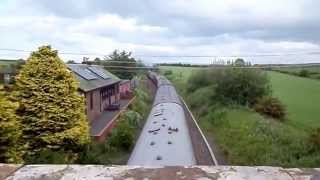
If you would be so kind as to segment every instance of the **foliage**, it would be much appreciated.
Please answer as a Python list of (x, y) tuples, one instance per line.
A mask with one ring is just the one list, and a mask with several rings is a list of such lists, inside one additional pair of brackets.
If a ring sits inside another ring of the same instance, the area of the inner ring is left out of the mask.
[(102, 59), (96, 57), (93, 61), (89, 61), (88, 58), (84, 59), (82, 63), (83, 64), (85, 64), (94, 65), (92, 64), (104, 66), (106, 69), (121, 79), (131, 79), (139, 73), (135, 70), (130, 69), (136, 67), (144, 67), (145, 65), (140, 61), (132, 57), (132, 53), (130, 52), (114, 50), (110, 55), (106, 56)]
[[(105, 57), (104, 60), (105, 60), (104, 65), (107, 66), (116, 66), (131, 67), (135, 67), (137, 62), (136, 61), (132, 56), (131, 58), (131, 52), (122, 51), (120, 52), (116, 50), (110, 55)], [(136, 74), (137, 73), (133, 72), (127, 71), (131, 69), (121, 69), (117, 71), (112, 71), (112, 69), (109, 69), (109, 70), (121, 79), (132, 79)]]
[(164, 73), (165, 77), (166, 76), (172, 75), (173, 72), (170, 70), (166, 70)]
[[(318, 167), (320, 163), (320, 151), (311, 141), (309, 137), (309, 130), (315, 127), (319, 127), (320, 123), (318, 120), (320, 115), (319, 106), (315, 106), (315, 102), (320, 102), (320, 96), (318, 92), (320, 91), (320, 83), (315, 80), (286, 75), (274, 72), (267, 72), (272, 89), (272, 95), (278, 98), (286, 107), (288, 114), (285, 122), (272, 121), (246, 107), (240, 106), (232, 106), (224, 107), (220, 104), (216, 104), (213, 98), (207, 98), (215, 94), (214, 89), (215, 85), (211, 83), (215, 77), (211, 74), (208, 86), (201, 87), (189, 92), (180, 90), (186, 89), (189, 85), (188, 80), (191, 74), (191, 68), (171, 67), (163, 67), (162, 71), (169, 69), (173, 71), (173, 82), (184, 97), (198, 121), (201, 128), (206, 135), (208, 141), (220, 149), (227, 159), (227, 163), (237, 165), (257, 165), (293, 167)], [(319, 136), (315, 135), (314, 140), (319, 141)], [(205, 69), (198, 68), (199, 72)], [(179, 72), (183, 72), (180, 78)], [(313, 71), (320, 70), (315, 68)], [(310, 68), (307, 69), (311, 72)]]
[(41, 46), (38, 51), (33, 52), (16, 78), (16, 96), (19, 106), (17, 112), (21, 119), (23, 134), (22, 138), (28, 147), (28, 154), (31, 155), (44, 150), (50, 150), (54, 151), (59, 150), (67, 152), (79, 152), (89, 141), (89, 129), (84, 110), (84, 98), (78, 92), (79, 85), (72, 73), (68, 70), (66, 66), (58, 56), (57, 51), (52, 50), (50, 46)]
[(255, 111), (261, 114), (269, 116), (275, 118), (275, 119), (284, 120), (284, 119), (286, 115), (286, 111), (285, 106), (281, 103), (279, 99), (278, 99), (274, 97), (267, 96), (260, 98), (257, 102), (254, 107)]
[(314, 148), (318, 151), (320, 148), (320, 128), (317, 128), (315, 129), (311, 132), (309, 137), (309, 141), (313, 148)]
[(207, 86), (210, 84), (210, 78), (208, 72), (209, 71), (204, 70), (202, 71), (197, 71), (196, 73), (192, 74), (188, 80), (187, 88), (187, 92), (192, 92), (199, 88)]
[(112, 132), (110, 139), (109, 137), (110, 144), (111, 146), (119, 148), (126, 150), (130, 150), (131, 148), (134, 144), (134, 133), (133, 128), (134, 127), (130, 126), (129, 122), (124, 119), (120, 119), (117, 125), (117, 129), (116, 127)]
[(73, 60), (69, 60), (68, 59), (67, 64), (74, 64), (77, 63)]
[(111, 147), (109, 143), (106, 142), (102, 143), (98, 143), (94, 142), (89, 145), (88, 146), (84, 151), (80, 153), (79, 158), (77, 161), (77, 163), (84, 164), (109, 164), (111, 163), (110, 158), (109, 156), (112, 151), (114, 151), (114, 148)]
[(318, 64), (313, 66), (307, 67), (300, 67), (296, 66), (288, 67), (272, 68), (271, 70), (274, 71), (295, 76), (305, 77), (313, 79), (320, 79), (320, 67)]
[(132, 110), (129, 110), (125, 112), (124, 111), (123, 116), (122, 114), (124, 120), (128, 122), (131, 127), (136, 128), (140, 126), (141, 124), (142, 119), (141, 115), (137, 112)]
[(149, 109), (149, 104), (151, 103), (151, 99), (150, 98), (146, 92), (146, 90), (142, 90), (141, 88), (136, 88), (134, 92), (135, 96), (136, 96), (136, 100), (129, 106), (129, 110), (130, 109), (136, 112), (142, 116), (142, 119), (145, 119), (148, 113)]
[(36, 164), (67, 164), (71, 162), (74, 162), (76, 157), (71, 155), (73, 154), (70, 152), (67, 153), (61, 150), (59, 151), (60, 150), (55, 151), (50, 149), (41, 149), (41, 150), (33, 154), (28, 156), (25, 158), (25, 162), (29, 164), (29, 163)]
[(309, 71), (305, 69), (302, 69), (301, 71), (300, 69), (299, 76), (304, 77), (309, 77)]
[(199, 88), (208, 86), (210, 85), (214, 94), (214, 98), (210, 100), (224, 104), (234, 104), (232, 103), (243, 105), (253, 105), (257, 99), (263, 96), (270, 94), (270, 86), (269, 81), (266, 74), (260, 70), (244, 69), (238, 69), (229, 68), (225, 69), (214, 69), (199, 71), (191, 76), (188, 81), (187, 88), (187, 92), (192, 92)]
[(216, 85), (215, 89), (216, 99), (220, 101), (222, 104), (229, 103), (234, 103), (242, 105), (250, 105), (254, 104), (257, 99), (263, 96), (270, 94), (270, 86), (269, 81), (266, 74), (262, 71), (258, 70), (244, 69), (226, 69), (225, 71), (220, 73), (217, 70), (214, 80), (213, 84)]
[(239, 107), (235, 109), (226, 109), (221, 120), (219, 117), (213, 116), (214, 120), (210, 119), (212, 115), (202, 116), (199, 120), (201, 128), (204, 130), (209, 137), (214, 136), (215, 140), (220, 149), (224, 154), (230, 164), (253, 166), (259, 165), (293, 167), (317, 167), (320, 160), (319, 155), (320, 155), (319, 151), (310, 152), (311, 148), (306, 139), (306, 134), (300, 131), (295, 128), (276, 121), (270, 121), (256, 113), (248, 109)]
[(236, 67), (237, 66), (245, 66), (245, 61), (241, 58), (237, 58), (234, 63)]
[(18, 118), (15, 114), (15, 111), (18, 105), (10, 101), (5, 97), (3, 92), (0, 92), (0, 162), (19, 163), (23, 162), (22, 161), (22, 149), (18, 143), (19, 139), (21, 135), (21, 129), (20, 124)]

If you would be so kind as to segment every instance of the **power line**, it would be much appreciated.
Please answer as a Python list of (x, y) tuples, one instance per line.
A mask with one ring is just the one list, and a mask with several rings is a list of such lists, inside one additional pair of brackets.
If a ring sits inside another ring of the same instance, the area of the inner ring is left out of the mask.
[[(132, 56), (136, 57), (163, 58), (208, 58), (227, 57), (234, 57), (232, 58), (241, 57), (273, 57), (286, 56), (305, 55), (320, 55), (320, 51), (313, 51), (305, 52), (299, 51), (301, 52), (291, 53), (266, 53), (260, 54), (256, 53), (250, 54), (231, 54), (229, 55), (225, 54), (219, 55), (215, 54), (211, 55), (158, 55), (138, 54)], [(107, 56), (111, 54), (89, 53), (91, 52), (66, 52), (60, 51), (59, 54), (71, 55), (90, 56), (94, 55), (95, 56)], [(29, 50), (15, 49), (1, 48), (0, 47), (0, 51), (9, 51), (25, 53), (30, 53), (34, 51)]]

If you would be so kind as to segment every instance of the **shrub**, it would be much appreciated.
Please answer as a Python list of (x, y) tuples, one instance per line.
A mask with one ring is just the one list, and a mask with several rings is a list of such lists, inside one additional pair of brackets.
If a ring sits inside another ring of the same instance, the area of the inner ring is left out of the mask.
[(77, 163), (84, 164), (109, 164), (111, 163), (110, 156), (110, 152), (112, 152), (116, 150), (110, 146), (109, 143), (105, 142), (106, 143), (91, 143), (84, 151), (80, 153), (79, 158), (77, 161)]
[(270, 94), (271, 90), (269, 80), (265, 72), (261, 70), (245, 69), (225, 69), (223, 70), (211, 70), (213, 71), (210, 76), (213, 84), (214, 85), (215, 97), (214, 99), (222, 104), (230, 104), (249, 105), (253, 105), (257, 99)]
[(42, 46), (39, 50), (32, 53), (16, 78), (16, 98), (19, 103), (19, 107), (17, 113), (21, 118), (22, 131), (23, 139), (28, 146), (27, 153), (32, 154), (38, 151), (49, 149), (54, 151), (59, 150), (63, 150), (77, 152), (81, 151), (82, 147), (89, 143), (89, 128), (85, 114), (84, 99), (78, 92), (79, 84), (72, 73), (68, 70), (64, 62), (58, 56), (57, 51), (52, 50), (50, 46)]
[(0, 92), (0, 162), (21, 163), (22, 161), (22, 152), (18, 143), (17, 143), (20, 137), (21, 139), (21, 127), (18, 118), (15, 114), (15, 111), (18, 105), (8, 100), (5, 96), (3, 92)]
[(164, 73), (165, 76), (169, 76), (173, 74), (172, 70), (166, 70)]
[(299, 76), (304, 77), (309, 77), (310, 74), (308, 70), (304, 69), (302, 69), (301, 71), (300, 69)]
[(312, 147), (316, 149), (317, 150), (319, 150), (320, 148), (320, 128), (316, 128), (318, 129), (314, 129), (311, 133), (309, 137), (309, 142), (311, 143)]
[(54, 151), (50, 149), (41, 149), (41, 150), (33, 154), (26, 157), (25, 158), (26, 163), (31, 164), (66, 164), (74, 162), (77, 157), (76, 155), (70, 152), (61, 151)]
[(198, 71), (192, 75), (191, 76), (188, 80), (187, 87), (187, 92), (191, 92), (194, 91), (199, 88), (204, 87), (210, 84), (208, 73), (206, 70), (202, 70), (204, 71)]
[(286, 111), (285, 107), (278, 99), (274, 97), (267, 96), (258, 100), (254, 107), (255, 111), (261, 114), (269, 116), (277, 119), (282, 120), (284, 119), (286, 115)]
[(227, 112), (228, 111), (224, 108), (218, 106), (220, 105), (215, 105), (210, 107), (210, 110), (206, 116), (206, 117), (208, 120), (208, 122), (213, 123), (211, 124), (215, 125), (220, 121), (225, 119)]
[(122, 115), (124, 120), (127, 121), (128, 121), (128, 122), (130, 126), (135, 128), (140, 126), (142, 118), (140, 114), (137, 112), (130, 110), (127, 111), (122, 114), (124, 115)]
[(129, 122), (124, 120), (125, 119), (120, 119), (115, 129), (113, 130), (109, 140), (111, 146), (124, 149), (125, 150), (130, 150), (134, 143), (134, 133), (133, 129), (130, 125)]
[(207, 106), (211, 103), (210, 100), (212, 99), (214, 91), (212, 89), (214, 88), (210, 86), (206, 87), (199, 88), (194, 91), (188, 95), (186, 99), (191, 108), (199, 108), (203, 106)]

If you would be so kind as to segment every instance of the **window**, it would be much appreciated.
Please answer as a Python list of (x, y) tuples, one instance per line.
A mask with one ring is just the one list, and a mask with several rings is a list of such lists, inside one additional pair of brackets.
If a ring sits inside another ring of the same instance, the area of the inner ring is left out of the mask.
[(93, 92), (91, 92), (90, 95), (90, 110), (94, 109), (93, 108)]

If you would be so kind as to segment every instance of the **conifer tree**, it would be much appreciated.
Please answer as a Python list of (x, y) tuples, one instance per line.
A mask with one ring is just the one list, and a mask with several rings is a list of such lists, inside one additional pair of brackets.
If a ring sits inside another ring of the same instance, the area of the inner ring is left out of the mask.
[(43, 150), (56, 150), (74, 153), (80, 151), (85, 145), (89, 143), (89, 129), (85, 114), (84, 99), (78, 92), (79, 84), (71, 72), (67, 68), (64, 62), (58, 57), (58, 53), (49, 46), (42, 46), (36, 51), (32, 53), (16, 78), (16, 87), (17, 99), (19, 103), (19, 107), (17, 113), (21, 118), (23, 140), (27, 144), (28, 150), (28, 154), (31, 155)]
[(18, 118), (15, 114), (15, 111), (17, 107), (17, 104), (12, 102), (7, 99), (1, 89), (0, 96), (0, 162), (19, 163), (23, 162), (22, 161), (22, 152), (17, 142), (18, 142), (21, 135), (21, 130), (19, 123)]

